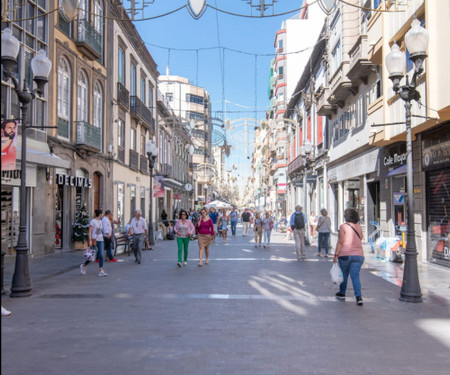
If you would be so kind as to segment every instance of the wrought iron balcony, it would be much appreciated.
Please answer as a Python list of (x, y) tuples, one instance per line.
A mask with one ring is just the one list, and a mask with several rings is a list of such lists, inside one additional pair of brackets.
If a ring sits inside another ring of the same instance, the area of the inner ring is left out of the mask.
[(124, 163), (125, 161), (125, 151), (123, 147), (119, 146), (118, 147), (118, 151), (117, 158), (120, 162)]
[(124, 109), (129, 110), (130, 105), (130, 101), (129, 92), (122, 83), (118, 82), (117, 85), (117, 100), (118, 102)]
[(58, 117), (58, 129), (57, 134), (62, 137), (67, 138), (69, 138), (69, 126), (70, 122), (69, 121)]
[(298, 155), (294, 160), (289, 163), (288, 168), (288, 175), (290, 175), (294, 173), (299, 173), (300, 169), (302, 168), (304, 164), (303, 162), (302, 155)]
[(73, 36), (72, 35), (72, 22), (67, 22), (59, 13), (58, 18), (58, 27), (63, 33), (69, 37)]
[(148, 169), (149, 159), (144, 155), (140, 155), (140, 172), (144, 174), (148, 174)]
[(155, 121), (149, 108), (136, 96), (130, 96), (130, 111), (132, 116), (141, 121), (155, 134)]
[(162, 171), (161, 171), (164, 176), (167, 177), (171, 176), (172, 174), (172, 165), (167, 164), (163, 164), (162, 167)]
[(138, 171), (139, 169), (139, 154), (135, 151), (130, 149), (129, 152), (130, 150), (129, 157), (130, 155), (129, 162), (129, 167), (134, 170)]
[(84, 121), (76, 121), (76, 140), (75, 144), (77, 146), (89, 149), (96, 151), (101, 151), (101, 129), (88, 123)]
[(95, 27), (86, 20), (78, 20), (78, 27), (77, 38), (75, 42), (79, 50), (92, 60), (97, 60), (101, 56), (102, 50), (102, 36), (95, 28)]

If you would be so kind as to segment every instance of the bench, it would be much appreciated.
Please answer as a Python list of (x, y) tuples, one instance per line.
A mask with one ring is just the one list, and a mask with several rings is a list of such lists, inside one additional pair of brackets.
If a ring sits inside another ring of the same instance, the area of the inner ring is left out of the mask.
[(124, 247), (123, 253), (127, 252), (129, 257), (131, 253), (131, 241), (128, 236), (125, 232), (122, 232), (116, 235), (115, 234), (114, 252), (114, 256), (116, 256), (118, 248), (122, 246)]

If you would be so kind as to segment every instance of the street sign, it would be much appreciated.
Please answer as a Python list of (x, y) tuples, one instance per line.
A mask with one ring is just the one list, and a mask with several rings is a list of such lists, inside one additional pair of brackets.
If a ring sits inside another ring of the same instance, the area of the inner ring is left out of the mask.
[(295, 187), (297, 187), (302, 188), (303, 186), (303, 181), (299, 180), (295, 182)]
[(317, 177), (316, 175), (308, 175), (307, 178), (307, 183), (316, 183)]

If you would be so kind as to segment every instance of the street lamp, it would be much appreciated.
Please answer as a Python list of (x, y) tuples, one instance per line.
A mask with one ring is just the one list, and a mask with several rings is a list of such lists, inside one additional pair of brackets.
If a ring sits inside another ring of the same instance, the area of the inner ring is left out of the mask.
[[(304, 143), (300, 148), (300, 153), (302, 156), (302, 163), (304, 166), (304, 179), (303, 183), (304, 195), (304, 207), (303, 207), (305, 215), (307, 215), (308, 209), (308, 202), (307, 204), (308, 196), (308, 181), (307, 179), (309, 163), (309, 157), (312, 151), (312, 145), (308, 138), (307, 138)], [(309, 238), (309, 232), (307, 229), (305, 232), (305, 243), (308, 244), (310, 243)]]
[(207, 196), (208, 185), (205, 183), (203, 187), (204, 187), (205, 193), (205, 202), (207, 205), (208, 201), (207, 203), (208, 194)]
[(146, 150), (147, 156), (149, 160), (150, 176), (150, 203), (149, 218), (148, 229), (149, 245), (152, 246), (156, 243), (154, 242), (153, 225), (153, 185), (152, 187), (153, 170), (157, 156), (158, 152), (157, 146), (150, 140), (146, 144)]
[(38, 95), (43, 95), (45, 86), (48, 81), (48, 76), (51, 70), (52, 65), (50, 60), (46, 56), (46, 52), (41, 49), (38, 53), (31, 61), (31, 66), (33, 74), (33, 79), (37, 85), (36, 89), (30, 92), (24, 79), (22, 90), (18, 81), (12, 72), (17, 65), (17, 57), (20, 47), (19, 41), (14, 37), (10, 28), (5, 28), (2, 33), (1, 42), (2, 51), (1, 62), (3, 66), (3, 75), (5, 80), (11, 79), (14, 85), (14, 89), (21, 105), (22, 144), (21, 145), (21, 162), (20, 205), (20, 217), (18, 241), (16, 248), (16, 255), (15, 266), (11, 288), (11, 297), (26, 297), (32, 295), (31, 281), (29, 271), (29, 249), (26, 236), (27, 230), (27, 220), (26, 215), (27, 211), (26, 188), (26, 171), (27, 129), (32, 126), (26, 126), (26, 118), (29, 106), (32, 100)]
[(420, 26), (420, 22), (415, 18), (411, 25), (411, 29), (406, 33), (405, 38), (406, 46), (410, 53), (410, 58), (413, 62), (415, 66), (414, 73), (410, 84), (408, 75), (406, 75), (406, 84), (400, 87), (400, 82), (404, 75), (403, 72), (406, 65), (406, 57), (395, 42), (391, 48), (391, 52), (386, 57), (385, 61), (389, 76), (393, 83), (393, 90), (405, 103), (406, 141), (407, 163), (407, 185), (408, 215), (407, 244), (405, 254), (405, 261), (402, 286), (400, 293), (400, 301), (413, 302), (417, 303), (422, 302), (422, 297), (418, 274), (417, 261), (417, 249), (415, 239), (414, 219), (413, 184), (413, 169), (412, 165), (413, 161), (412, 146), (411, 121), (411, 105), (412, 100), (420, 101), (420, 94), (416, 88), (417, 78), (423, 73), (423, 62), (427, 56), (426, 53), (429, 37), (428, 31)]

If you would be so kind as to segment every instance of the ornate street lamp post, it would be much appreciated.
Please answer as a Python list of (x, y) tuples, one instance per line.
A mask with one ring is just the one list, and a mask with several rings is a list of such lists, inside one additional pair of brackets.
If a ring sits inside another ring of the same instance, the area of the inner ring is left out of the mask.
[(148, 230), (149, 241), (149, 245), (152, 246), (156, 243), (154, 241), (153, 224), (153, 185), (152, 187), (153, 170), (157, 156), (158, 150), (155, 144), (150, 140), (146, 143), (146, 152), (149, 160), (150, 176), (150, 202)]
[[(308, 138), (306, 139), (303, 146), (300, 147), (300, 153), (302, 156), (302, 160), (304, 167), (304, 180), (303, 184), (304, 194), (304, 204), (303, 211), (305, 215), (308, 215), (308, 205), (307, 201), (308, 195), (308, 187), (307, 183), (308, 183), (307, 179), (309, 164), (309, 157), (312, 151), (312, 145)], [(308, 246), (310, 244), (309, 237), (309, 232), (308, 228), (305, 228), (305, 242)]]
[(400, 301), (422, 303), (422, 297), (418, 274), (417, 261), (417, 252), (415, 236), (414, 219), (414, 215), (413, 162), (412, 145), (411, 122), (411, 105), (412, 100), (420, 101), (420, 94), (416, 88), (417, 78), (423, 73), (423, 63), (426, 57), (426, 50), (428, 45), (429, 37), (428, 31), (420, 26), (420, 22), (415, 18), (412, 22), (411, 29), (406, 33), (405, 38), (406, 46), (410, 53), (410, 58), (414, 63), (415, 67), (413, 76), (410, 84), (408, 75), (406, 75), (406, 84), (400, 87), (400, 84), (406, 64), (406, 58), (404, 53), (400, 51), (398, 45), (394, 43), (385, 61), (389, 76), (393, 83), (393, 90), (405, 103), (406, 140), (407, 162), (407, 197), (408, 203), (407, 244), (405, 254), (405, 261), (403, 279), (400, 295)]
[(14, 75), (13, 71), (17, 64), (17, 57), (20, 47), (19, 42), (13, 35), (11, 29), (7, 28), (2, 31), (1, 43), (2, 51), (1, 62), (3, 66), (3, 75), (5, 80), (11, 79), (14, 85), (14, 89), (21, 105), (22, 144), (21, 145), (21, 162), (20, 205), (20, 216), (18, 240), (16, 248), (16, 258), (10, 297), (24, 297), (32, 295), (31, 281), (29, 271), (29, 249), (26, 236), (27, 230), (27, 213), (28, 209), (26, 195), (26, 162), (27, 140), (27, 129), (33, 125), (27, 126), (26, 119), (29, 105), (36, 95), (43, 95), (45, 86), (48, 81), (48, 76), (51, 70), (52, 65), (50, 60), (46, 56), (46, 52), (41, 49), (38, 53), (31, 61), (31, 66), (33, 73), (33, 79), (37, 86), (36, 90), (29, 92), (25, 79), (22, 90), (18, 81)]

